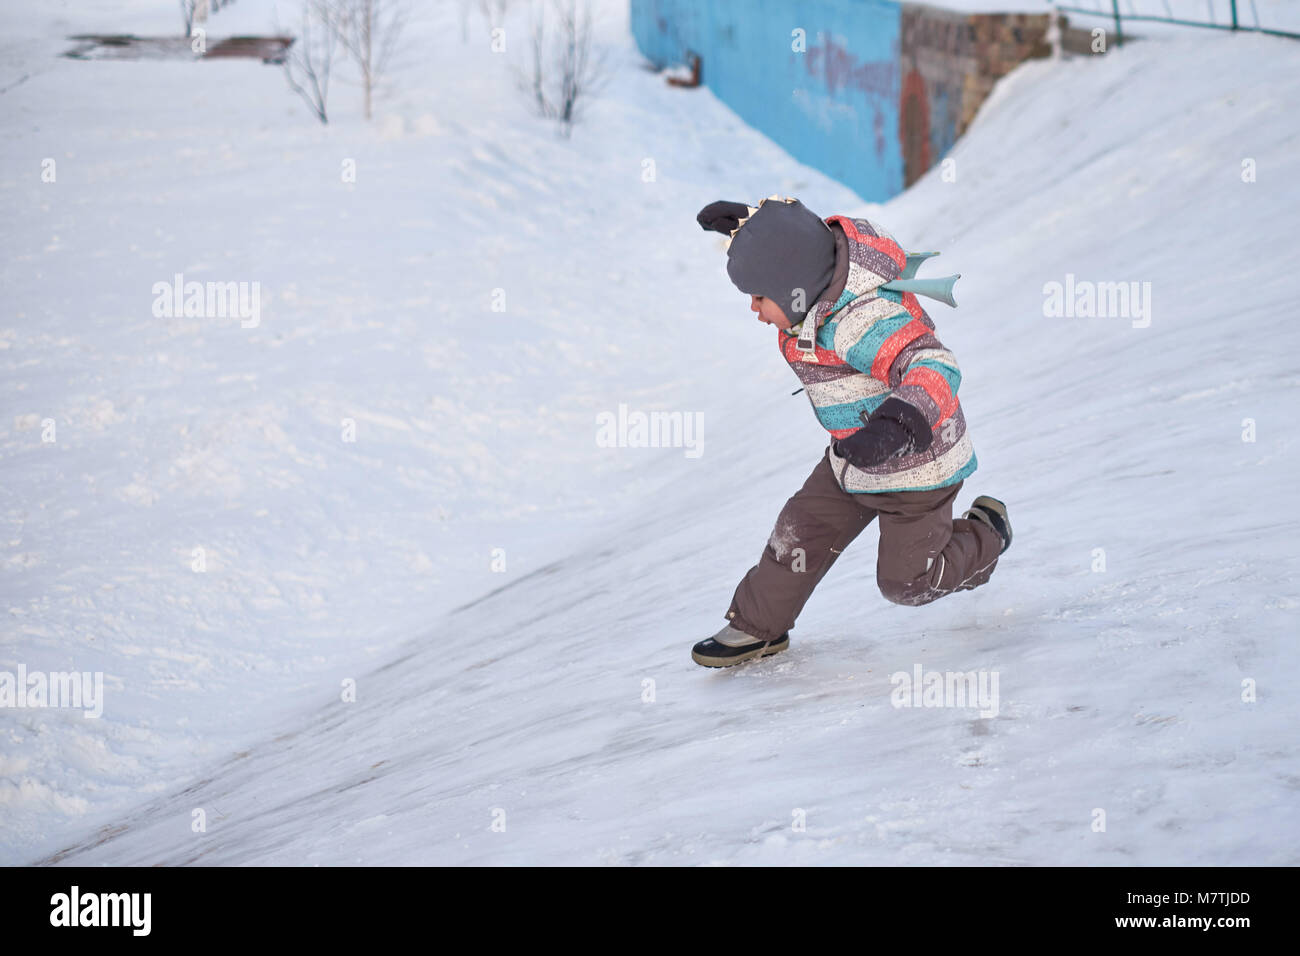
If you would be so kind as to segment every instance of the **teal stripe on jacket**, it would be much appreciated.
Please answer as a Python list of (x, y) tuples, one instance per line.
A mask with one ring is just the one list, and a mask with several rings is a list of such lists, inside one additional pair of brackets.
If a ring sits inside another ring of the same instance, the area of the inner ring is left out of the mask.
[(961, 374), (959, 370), (949, 365), (934, 359), (922, 359), (911, 363), (908, 370), (920, 367), (924, 367), (932, 369), (944, 377), (952, 393), (956, 395), (961, 379)]
[(878, 397), (866, 398), (854, 402), (825, 406), (815, 406), (816, 416), (823, 427), (829, 430), (840, 430), (861, 428), (863, 424), (861, 413), (865, 411), (869, 417), (889, 395), (883, 395)]
[(869, 372), (877, 354), (887, 339), (913, 321), (912, 315), (905, 310), (898, 314), (878, 320), (857, 341), (845, 354), (847, 361), (856, 368)]

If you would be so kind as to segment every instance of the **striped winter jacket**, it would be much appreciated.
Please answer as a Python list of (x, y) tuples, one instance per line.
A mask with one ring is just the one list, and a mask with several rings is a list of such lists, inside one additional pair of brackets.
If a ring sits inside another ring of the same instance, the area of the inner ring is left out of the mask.
[[(960, 482), (976, 470), (977, 462), (957, 395), (961, 376), (956, 359), (935, 336), (935, 326), (912, 293), (899, 294), (877, 288), (898, 277), (905, 265), (905, 253), (892, 237), (866, 219), (832, 216), (826, 220), (836, 239), (836, 263), (830, 286), (806, 316), (804, 322), (779, 332), (780, 350), (803, 384), (819, 421), (836, 440), (858, 431), (872, 412), (891, 395), (921, 410), (933, 433), (930, 447), (864, 469), (851, 465), (831, 448), (830, 459), (838, 481), (845, 492), (862, 493), (928, 490)], [(798, 348), (798, 335), (810, 321), (815, 324), (815, 349), (808, 353)]]

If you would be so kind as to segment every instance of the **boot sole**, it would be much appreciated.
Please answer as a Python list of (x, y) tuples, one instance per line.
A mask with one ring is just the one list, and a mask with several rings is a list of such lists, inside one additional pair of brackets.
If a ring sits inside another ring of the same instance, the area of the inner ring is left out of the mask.
[(737, 665), (752, 660), (776, 654), (788, 649), (789, 645), (788, 636), (777, 641), (755, 646), (753, 650), (732, 656), (722, 657), (715, 657), (692, 650), (692, 659), (702, 666), (719, 668)]

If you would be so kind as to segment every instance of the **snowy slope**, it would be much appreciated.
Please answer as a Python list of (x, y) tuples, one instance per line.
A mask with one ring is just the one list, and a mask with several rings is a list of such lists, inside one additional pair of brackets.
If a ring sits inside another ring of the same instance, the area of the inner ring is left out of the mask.
[[(621, 22), (604, 24), (619, 69), (587, 121), (566, 143), (513, 109), (508, 76), (454, 33), (424, 81), (389, 101), (375, 128), (312, 129), (266, 74), (230, 69), (221, 79), (259, 100), (218, 100), (243, 152), (206, 142), (204, 196), (173, 168), (131, 173), (147, 156), (184, 149), (186, 101), (130, 90), (150, 147), (120, 141), (111, 118), (59, 137), (90, 153), (114, 189), (71, 191), (60, 245), (40, 253), (39, 189), (12, 173), (40, 144), (18, 121), (5, 141), (4, 203), (29, 215), (6, 236), (6, 293), (15, 288), (1, 438), (9, 532), (34, 559), (5, 567), (5, 659), (102, 661), (121, 675), (114, 709), (102, 721), (27, 712), (3, 729), (10, 854), (78, 863), (1298, 863), (1295, 550), (1289, 479), (1296, 404), (1289, 233), (1299, 207), (1300, 47), (1259, 37), (1157, 39), (1099, 60), (1025, 66), (1002, 85), (954, 154), (955, 182), (934, 173), (879, 211), (782, 155), (703, 91), (671, 90), (639, 68)], [(816, 461), (825, 443), (772, 342), (725, 280), (719, 245), (691, 222), (703, 201), (796, 193), (815, 211), (878, 215), (909, 247), (941, 248), (943, 269), (962, 272), (958, 311), (930, 310), (963, 366), (961, 393), (981, 465), (959, 500), (987, 491), (1009, 501), (1018, 538), (988, 586), (917, 609), (889, 605), (874, 588), (875, 529), (868, 529), (821, 586), (780, 658), (718, 673), (691, 664), (688, 646), (717, 628), (735, 582), (757, 556), (779, 507)], [(175, 255), (196, 271), (203, 230), (183, 223), (202, 209), (221, 209), (220, 236), (259, 222), (259, 248), (228, 245), (231, 271), (297, 290), (259, 330), (159, 328), (116, 274), (139, 266), (107, 223), (135, 230), (165, 278)], [(706, 452), (595, 447), (594, 414), (623, 404), (702, 412)], [(1000, 674), (1000, 712), (891, 707), (890, 674), (923, 668)], [(1043, 285), (1066, 278), (1152, 283), (1152, 320), (1045, 317)], [(526, 302), (507, 331), (451, 345), (439, 326), (462, 300), (517, 283)], [(71, 421), (67, 465), (45, 465), (11, 418), (62, 402)], [(217, 586), (157, 557), (207, 535), (238, 550)], [(336, 419), (355, 406), (389, 421), (380, 450), (338, 444)], [(313, 570), (322, 604), (262, 601), (251, 585)], [(351, 148), (384, 170), (373, 191), (344, 198), (330, 180)], [(74, 64), (101, 72), (86, 97), (121, 95), (123, 64)], [(503, 539), (525, 542), (504, 575), (489, 573), (485, 555)], [(92, 496), (76, 479), (98, 468), (96, 486), (153, 493)], [(59, 67), (24, 110), (75, 80)], [(422, 551), (431, 567), (401, 568), (402, 546)], [(214, 457), (196, 482), (175, 461)], [(357, 678), (357, 701), (339, 701), (339, 678)], [(439, 96), (470, 68), (481, 84)], [(1240, 701), (1244, 678), (1258, 680), (1258, 702)], [(1241, 182), (1242, 159), (1256, 160), (1258, 182)], [(71, 284), (67, 301), (48, 302), (53, 282)], [(657, 182), (641, 182), (644, 157), (656, 158)], [(194, 809), (206, 810), (208, 832), (191, 832)], [(1255, 419), (1257, 442), (1241, 441), (1243, 418)]]
[[(681, 450), (598, 448), (595, 415), (624, 403), (636, 408), (698, 409), (731, 399), (718, 373), (696, 380), (701, 367), (719, 371), (733, 328), (714, 317), (736, 303), (726, 286), (694, 281), (685, 295), (664, 289), (666, 276), (718, 274), (681, 240), (739, 123), (693, 135), (690, 157), (676, 159), (678, 131), (692, 104), (642, 75), (617, 7), (608, 28), (618, 37), (616, 89), (653, 90), (639, 100), (620, 93), (592, 110), (602, 134), (561, 140), (514, 89), (523, 43), (508, 59), (490, 52), (478, 14), (464, 43), (456, 4), (413, 26), (395, 88), (384, 92), (370, 128), (359, 121), (357, 86), (335, 81), (333, 125), (321, 129), (274, 69), (255, 62), (78, 62), (59, 58), (69, 33), (97, 30), (174, 33), (174, 4), (139, 3), (124, 14), (116, 3), (53, 6), (49, 20), (6, 7), (0, 168), (4, 309), (0, 316), (0, 671), (104, 671), (107, 701), (103, 720), (55, 710), (0, 711), (0, 861), (55, 848), (90, 822), (185, 783), (199, 766), (259, 739), (282, 718), (391, 656), (392, 649), (468, 597), (544, 565), (663, 481), (646, 467)], [(261, 283), (261, 324), (245, 330), (236, 319), (154, 318), (152, 285), (180, 272), (188, 279)], [(772, 188), (774, 170), (804, 175), (771, 144), (754, 144), (755, 174), (733, 186), (745, 195)], [(272, 5), (244, 0), (212, 19), (212, 35), (269, 28)], [(694, 369), (676, 367), (677, 345), (662, 327), (689, 323), (706, 355)], [(740, 344), (757, 365), (770, 346), (753, 338)], [(657, 182), (641, 182), (644, 158), (659, 159)], [(356, 184), (341, 182), (342, 163), (356, 160)], [(40, 181), (44, 159), (55, 159), (56, 182)], [(56, 422), (56, 442), (41, 441), (46, 418)], [(355, 422), (356, 442), (343, 442), (343, 420)], [(505, 312), (492, 312), (495, 289), (504, 290)], [(193, 572), (195, 548), (202, 548), (207, 571)], [(423, 49), (440, 51), (433, 75)]]

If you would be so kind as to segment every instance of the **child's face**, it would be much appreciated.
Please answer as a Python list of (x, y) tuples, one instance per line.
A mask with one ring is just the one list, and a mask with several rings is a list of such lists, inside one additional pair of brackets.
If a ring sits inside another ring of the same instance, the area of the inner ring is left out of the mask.
[(766, 297), (751, 295), (751, 310), (757, 314), (759, 320), (783, 330), (792, 328), (792, 324), (776, 301)]

